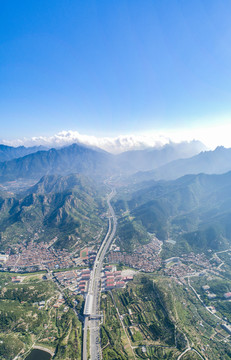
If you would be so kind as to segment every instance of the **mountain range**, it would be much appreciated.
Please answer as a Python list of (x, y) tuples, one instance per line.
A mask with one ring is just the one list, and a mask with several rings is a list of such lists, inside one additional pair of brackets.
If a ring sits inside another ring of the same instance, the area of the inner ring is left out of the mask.
[(147, 171), (159, 168), (161, 166), (177, 159), (189, 158), (197, 154), (206, 149), (204, 145), (200, 142), (195, 140), (190, 142), (173, 143), (171, 142), (159, 148), (149, 148), (142, 150), (136, 150), (124, 152), (116, 156), (119, 160), (130, 164), (135, 171)]
[[(121, 193), (115, 204), (116, 211), (120, 219), (119, 225), (120, 229), (120, 234), (126, 234), (126, 230), (130, 228), (128, 238), (123, 239), (124, 243), (121, 245), (128, 249), (133, 247), (137, 242), (148, 241), (148, 233), (154, 233), (159, 239), (164, 240), (172, 239), (176, 241), (175, 252), (180, 249), (185, 251), (196, 250), (198, 251), (211, 249), (216, 250), (226, 248), (231, 240), (231, 172), (219, 175), (208, 175), (204, 174), (192, 175), (187, 175), (173, 181), (144, 182), (138, 186), (138, 190), (135, 190), (135, 186), (127, 188)], [(137, 230), (139, 234), (143, 236), (137, 236)]]
[(15, 180), (21, 178), (28, 178), (39, 179), (45, 175), (63, 174), (81, 173), (89, 176), (90, 177), (104, 178), (111, 175), (111, 166), (113, 156), (112, 155), (101, 150), (96, 150), (75, 144), (59, 149), (50, 149), (46, 151), (39, 151), (13, 160), (0, 163), (0, 181)]
[[(92, 178), (103, 180), (108, 177), (116, 175), (123, 175), (127, 176), (142, 170), (153, 170), (173, 160), (197, 154), (204, 148), (203, 144), (197, 141), (193, 141), (188, 143), (186, 142), (179, 144), (170, 143), (160, 148), (151, 148), (144, 150), (126, 152), (118, 155), (117, 156), (97, 148), (91, 148), (78, 144), (74, 144), (63, 148), (57, 149), (42, 150), (39, 148), (12, 148), (6, 147), (5, 152), (5, 157), (11, 153), (11, 159), (7, 161), (0, 161), (0, 182), (9, 181), (14, 181), (18, 179), (34, 179), (38, 180), (44, 175), (63, 174), (81, 173)], [(29, 154), (22, 155), (26, 150)]]
[[(125, 152), (118, 155), (114, 155), (100, 149), (92, 148), (77, 144), (58, 149), (41, 150), (40, 148), (22, 148), (5, 149), (8, 156), (20, 156), (11, 160), (0, 162), (0, 183), (7, 181), (14, 181), (20, 179), (34, 179), (38, 181), (43, 175), (68, 175), (74, 173), (81, 173), (98, 181), (102, 181), (109, 177), (125, 177), (126, 181), (131, 183), (149, 180), (173, 180), (188, 174), (197, 174), (201, 173), (214, 174), (219, 174), (227, 172), (231, 169), (231, 150), (223, 147), (218, 147), (212, 151), (199, 151), (204, 146), (200, 142), (192, 141), (194, 142), (177, 144), (170, 143), (160, 148), (154, 148)], [(30, 153), (21, 157), (20, 155), (26, 151)]]
[(73, 174), (75, 175), (61, 176), (57, 175), (45, 176), (35, 185), (27, 190), (26, 192), (16, 196), (0, 197), (0, 238), (2, 247), (6, 247), (10, 244), (19, 242), (39, 239), (45, 241), (49, 241), (57, 237), (56, 246), (68, 248), (79, 244), (89, 243), (95, 239), (104, 226), (104, 223), (100, 216), (105, 211), (105, 207), (102, 194), (102, 188), (98, 187), (94, 182), (82, 175)]
[(7, 161), (17, 158), (18, 158), (34, 153), (38, 151), (44, 150), (48, 150), (46, 147), (42, 146), (24, 147), (25, 146), (14, 147), (1, 144), (0, 145), (0, 162)]
[[(77, 144), (58, 149), (41, 150), (36, 148), (30, 149), (31, 153), (8, 161), (0, 162), (0, 216), (1, 242), (2, 246), (19, 241), (23, 238), (27, 240), (33, 239), (35, 235), (42, 239), (48, 240), (57, 237), (56, 245), (69, 248), (78, 242), (87, 243), (92, 241), (106, 223), (101, 216), (105, 210), (105, 180), (109, 179), (119, 185), (117, 198), (114, 204), (118, 217), (118, 233), (122, 248), (130, 251), (139, 243), (148, 243), (153, 232), (161, 240), (175, 239), (174, 252), (208, 249), (222, 249), (228, 246), (231, 236), (230, 218), (231, 214), (231, 171), (231, 149), (219, 147), (213, 151), (199, 151), (202, 145), (196, 142), (179, 144), (169, 144), (161, 148), (129, 152), (114, 155), (97, 148), (90, 148)], [(12, 194), (3, 190), (5, 182), (14, 183), (21, 182), (27, 184), (27, 179), (34, 179), (21, 189)], [(25, 149), (15, 151), (8, 149), (4, 150), (14, 156), (20, 156)], [(194, 156), (182, 158), (194, 152)], [(153, 170), (149, 171), (139, 171), (148, 168)], [(35, 184), (29, 187), (29, 183)]]
[(186, 159), (179, 159), (169, 162), (158, 168), (154, 170), (145, 172), (139, 172), (133, 176), (132, 181), (136, 182), (150, 180), (171, 180), (176, 179), (183, 176), (187, 174), (197, 174), (201, 173), (212, 174), (221, 174), (227, 172), (231, 169), (231, 148), (225, 148), (221, 146), (212, 151), (203, 151), (198, 154)]

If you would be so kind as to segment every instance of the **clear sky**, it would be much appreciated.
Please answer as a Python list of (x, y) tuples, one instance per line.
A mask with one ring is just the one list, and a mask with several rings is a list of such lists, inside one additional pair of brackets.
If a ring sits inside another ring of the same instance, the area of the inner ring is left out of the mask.
[(50, 136), (64, 130), (77, 131), (84, 134), (100, 136), (116, 136), (124, 134), (135, 134), (174, 130), (174, 131), (200, 127), (206, 128), (225, 122), (231, 124), (231, 0), (218, 0), (58, 0), (2, 0), (0, 5), (0, 103), (1, 139), (10, 139), (35, 136)]

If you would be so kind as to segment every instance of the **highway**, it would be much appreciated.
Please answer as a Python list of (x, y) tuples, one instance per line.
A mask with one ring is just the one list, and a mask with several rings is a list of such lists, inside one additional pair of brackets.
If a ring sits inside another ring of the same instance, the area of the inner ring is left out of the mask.
[(83, 336), (83, 340), (82, 359), (87, 360), (87, 331), (89, 328), (90, 336), (90, 360), (97, 360), (102, 359), (101, 349), (100, 342), (100, 305), (101, 285), (100, 281), (104, 258), (114, 238), (116, 230), (117, 222), (115, 214), (110, 202), (112, 198), (117, 193), (113, 190), (108, 196), (107, 201), (109, 213), (109, 221), (108, 230), (106, 235), (101, 245), (96, 257), (93, 268), (91, 276), (89, 283), (88, 293), (87, 293), (84, 311), (85, 319), (84, 318)]

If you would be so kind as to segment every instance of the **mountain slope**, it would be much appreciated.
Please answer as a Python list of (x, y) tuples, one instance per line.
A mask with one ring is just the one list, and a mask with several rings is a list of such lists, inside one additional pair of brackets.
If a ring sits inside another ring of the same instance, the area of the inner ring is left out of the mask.
[(2, 181), (13, 180), (21, 178), (31, 178), (38, 179), (45, 175), (56, 174), (66, 175), (73, 173), (82, 173), (88, 176), (100, 178), (113, 174), (113, 156), (110, 154), (99, 150), (95, 150), (75, 144), (72, 145), (58, 150), (54, 149), (51, 149), (47, 151), (40, 151), (21, 158), (6, 162), (0, 163), (0, 180)]
[[(47, 151), (37, 151), (22, 157), (0, 163), (0, 182), (12, 181), (20, 179), (34, 179), (39, 180), (43, 175), (60, 174), (82, 173), (90, 177), (100, 179), (104, 179), (110, 176), (130, 175), (140, 170), (153, 169), (173, 159), (185, 157), (197, 153), (204, 145), (195, 141), (190, 143), (169, 144), (159, 149), (148, 149), (140, 151), (132, 151), (117, 155), (113, 155), (100, 149), (87, 147), (79, 144), (75, 144), (59, 149), (51, 149)], [(18, 151), (18, 157), (24, 151), (32, 151), (36, 148), (21, 148), (12, 148), (11, 151)]]
[(121, 154), (117, 155), (118, 161), (123, 161), (128, 163), (137, 171), (147, 171), (152, 170), (172, 161), (178, 159), (188, 158), (193, 156), (197, 154), (203, 150), (205, 150), (205, 146), (200, 142), (195, 140), (190, 142), (182, 142), (178, 144), (174, 143), (169, 143), (162, 147), (158, 148), (149, 148), (144, 150), (128, 151)]
[(203, 174), (195, 175), (188, 175), (173, 181), (168, 181), (154, 182), (150, 187), (150, 183), (144, 183), (142, 188), (137, 191), (132, 192), (126, 191), (124, 195), (115, 203), (117, 214), (135, 224), (139, 224), (140, 228), (150, 233), (155, 233), (158, 238), (162, 240), (166, 240), (170, 237), (179, 242), (179, 239), (186, 244), (195, 249), (215, 249), (224, 248), (231, 239), (231, 228), (230, 224), (231, 214), (231, 172), (220, 175), (207, 175)]
[(0, 144), (0, 162), (9, 161), (13, 159), (19, 158), (38, 151), (47, 150), (46, 148), (42, 146), (38, 146), (30, 147), (27, 148), (23, 146), (15, 147), (8, 146), (6, 145)]
[(42, 179), (23, 196), (19, 198), (14, 197), (6, 199), (2, 199), (0, 205), (0, 215), (1, 245), (5, 247), (9, 243), (16, 242), (24, 240), (28, 241), (34, 239), (49, 241), (57, 236), (56, 246), (69, 248), (76, 243), (87, 243), (93, 240), (103, 227), (104, 223), (100, 216), (105, 211), (101, 190), (91, 181), (81, 175), (71, 175), (66, 177), (56, 176), (46, 176)]
[(190, 158), (184, 159), (180, 159), (176, 160), (164, 165), (153, 171), (137, 173), (133, 178), (135, 182), (148, 180), (152, 179), (159, 180), (163, 179), (166, 180), (171, 180), (176, 179), (183, 176), (187, 174), (197, 174), (201, 173), (212, 174), (221, 174), (227, 172), (231, 170), (231, 148), (227, 149), (223, 147), (219, 147), (212, 151), (206, 151), (202, 152), (197, 155)]

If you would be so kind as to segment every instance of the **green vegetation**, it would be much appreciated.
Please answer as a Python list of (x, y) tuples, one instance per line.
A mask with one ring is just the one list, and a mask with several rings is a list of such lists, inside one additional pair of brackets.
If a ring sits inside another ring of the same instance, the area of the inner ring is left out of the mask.
[(198, 354), (192, 351), (188, 351), (185, 355), (183, 355), (182, 359), (185, 360), (200, 360), (201, 358)]
[(121, 245), (125, 250), (132, 251), (134, 247), (143, 241), (148, 240), (148, 233), (153, 233), (161, 240), (172, 239), (176, 241), (176, 246), (165, 245), (163, 253), (164, 258), (192, 251), (199, 252), (206, 252), (210, 249), (217, 251), (228, 248), (231, 237), (231, 227), (230, 223), (231, 205), (230, 179), (231, 172), (223, 175), (207, 175), (203, 174), (195, 175), (188, 175), (173, 181), (146, 182), (131, 186), (120, 190), (114, 203), (115, 210), (120, 219), (118, 225), (118, 233)]
[[(225, 299), (224, 294), (231, 291), (231, 280), (224, 279), (222, 276), (213, 276), (212, 279), (209, 275), (208, 277), (198, 278), (194, 277), (191, 281), (193, 286), (200, 295), (202, 299), (207, 306), (213, 306), (215, 310), (217, 315), (231, 322), (231, 302)], [(210, 286), (208, 292), (216, 295), (216, 298), (209, 299), (207, 292), (203, 290), (202, 286), (206, 285)]]
[(52, 175), (54, 174), (65, 175), (69, 175), (74, 173), (83, 174), (90, 177), (95, 180), (104, 179), (117, 171), (119, 167), (115, 165), (113, 155), (103, 151), (82, 146), (78, 144), (73, 144), (56, 150), (53, 148), (46, 151), (38, 151), (23, 157), (2, 163), (0, 161), (0, 181), (14, 181), (17, 179), (39, 179), (46, 174)]
[(136, 352), (138, 358), (143, 359), (156, 359), (154, 360), (163, 359), (169, 360), (173, 359), (174, 353), (173, 351), (163, 347), (147, 346), (143, 349), (141, 348), (143, 347), (137, 347)]
[[(70, 309), (64, 304), (57, 309), (53, 306), (60, 295), (54, 283), (48, 280), (41, 280), (41, 274), (36, 274), (25, 276), (23, 283), (15, 284), (11, 282), (11, 276), (0, 272), (0, 359), (5, 360), (12, 359), (22, 351), (25, 353), (18, 358), (23, 360), (30, 350), (33, 344), (42, 346), (56, 352), (55, 359), (74, 359), (72, 360), (81, 359), (82, 326), (73, 310)], [(78, 307), (82, 309), (82, 299), (79, 299)]]
[(141, 341), (147, 342), (152, 341), (157, 343), (160, 341), (169, 347), (174, 346), (175, 342), (174, 338), (175, 326), (166, 308), (166, 302), (170, 299), (166, 299), (160, 288), (153, 280), (145, 276), (142, 276), (135, 285), (133, 284), (128, 287), (130, 288), (120, 291), (114, 292), (113, 296), (114, 296), (116, 304), (120, 313), (124, 314), (124, 322), (127, 327), (129, 335), (133, 343), (139, 345)]
[[(123, 318), (123, 322), (126, 330), (126, 335), (121, 325), (112, 299), (111, 294), (103, 295), (102, 304), (102, 308), (104, 312), (105, 321), (101, 331), (101, 340), (104, 347), (104, 352), (111, 350), (118, 350), (118, 345), (123, 346), (123, 351), (125, 351), (129, 359), (143, 358), (158, 359), (158, 356), (163, 356), (162, 358), (171, 359), (173, 355), (178, 353), (174, 346), (175, 342), (174, 338), (175, 330), (174, 324), (171, 319), (168, 312), (166, 312), (165, 303), (166, 300), (158, 287), (152, 280), (143, 275), (135, 284), (130, 284), (127, 290), (113, 291), (113, 298), (120, 314)], [(142, 349), (143, 344), (146, 348), (145, 354)], [(108, 359), (113, 359), (113, 356), (108, 355)]]
[(11, 334), (5, 334), (1, 333), (0, 336), (0, 358), (1, 360), (12, 359), (16, 356), (15, 355), (19, 353), (24, 346), (23, 341), (25, 339), (21, 338), (21, 340), (17, 335)]
[(0, 240), (2, 249), (14, 243), (19, 242), (23, 239), (28, 241), (32, 239), (45, 241), (49, 241), (57, 237), (56, 246), (67, 248), (73, 247), (80, 239), (84, 243), (95, 241), (96, 234), (106, 225), (100, 216), (105, 210), (105, 206), (102, 197), (104, 190), (83, 176), (79, 175), (71, 175), (66, 177), (56, 176), (45, 176), (35, 186), (28, 190), (26, 195), (4, 199), (0, 203)]
[[(134, 282), (129, 284), (126, 289), (112, 291), (113, 297), (108, 293), (102, 297), (102, 309), (104, 312), (104, 323), (101, 330), (101, 339), (105, 354), (107, 350), (114, 351), (120, 350), (128, 352), (132, 346), (134, 353), (130, 353), (129, 359), (176, 359), (188, 346), (192, 347), (203, 355), (212, 360), (216, 360), (231, 359), (231, 348), (230, 344), (225, 342), (227, 334), (217, 322), (216, 318), (206, 310), (186, 284), (182, 286), (173, 280), (158, 276), (148, 275), (135, 276)], [(119, 312), (121, 318), (125, 327), (126, 334), (122, 338), (123, 329), (119, 318), (113, 305), (113, 299)], [(186, 359), (197, 359), (198, 355), (194, 351), (190, 351), (183, 357)], [(108, 359), (113, 359), (113, 356), (108, 355)]]
[(57, 351), (55, 359), (59, 360), (68, 359), (81, 359), (81, 343), (82, 339), (81, 328), (81, 324), (72, 310), (70, 310), (66, 313), (65, 313), (57, 318), (57, 323), (56, 323), (58, 330), (58, 344), (56, 349)]
[(150, 237), (145, 230), (143, 226), (135, 221), (134, 221), (128, 216), (125, 217), (119, 220), (118, 225), (118, 235), (121, 240), (120, 243), (122, 249), (129, 252), (133, 250), (137, 243), (141, 244), (145, 244), (149, 242), (150, 241)]
[(130, 354), (124, 345), (123, 336), (124, 338), (123, 330), (120, 326), (120, 322), (113, 303), (112, 299), (110, 295), (103, 295), (101, 301), (101, 308), (104, 313), (104, 319), (106, 316), (106, 320), (101, 328), (101, 339), (102, 343), (101, 343), (103, 355), (103, 359), (109, 360), (112, 359), (118, 359), (122, 360), (129, 359), (128, 355)]

